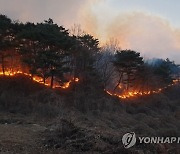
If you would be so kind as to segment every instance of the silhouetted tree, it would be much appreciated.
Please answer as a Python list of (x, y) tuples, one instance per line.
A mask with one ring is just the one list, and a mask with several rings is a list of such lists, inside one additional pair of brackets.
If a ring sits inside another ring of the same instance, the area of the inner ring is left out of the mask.
[(164, 83), (171, 83), (173, 79), (173, 75), (176, 74), (177, 74), (179, 68), (178, 65), (176, 65), (172, 60), (171, 62), (168, 58), (165, 60), (161, 59), (160, 61), (159, 59), (159, 64), (156, 64), (154, 67), (154, 71), (155, 75), (159, 76)]
[(15, 41), (14, 43), (15, 36), (13, 28), (13, 24), (11, 20), (12, 19), (10, 19), (4, 15), (0, 15), (0, 61), (3, 73), (4, 75), (5, 71), (5, 58), (9, 56), (9, 52), (14, 46)]
[(124, 50), (120, 51), (117, 51), (115, 55), (115, 60), (113, 62), (114, 65), (118, 74), (118, 80), (117, 84), (114, 89), (114, 92), (120, 84), (122, 82), (127, 85), (127, 90), (129, 89), (130, 85), (135, 78), (136, 77), (136, 73), (142, 66), (143, 62), (143, 58), (141, 56), (140, 58), (140, 53), (130, 50)]
[(76, 59), (76, 67), (78, 74), (82, 74), (80, 75), (82, 76), (84, 81), (86, 80), (84, 79), (88, 80), (89, 76), (93, 71), (95, 69), (95, 65), (96, 57), (99, 51), (99, 41), (92, 36), (88, 34), (81, 36), (77, 38), (80, 44), (79, 45), (79, 51), (77, 52)]
[(51, 87), (53, 87), (54, 80), (55, 76), (59, 77), (63, 76), (63, 71), (67, 70), (64, 66), (66, 62), (65, 58), (68, 54), (68, 50), (69, 36), (68, 31), (63, 27), (56, 24), (54, 24), (52, 19), (50, 19), (42, 23), (36, 25), (28, 23), (29, 24), (25, 25), (25, 29), (23, 30), (19, 36), (21, 37), (23, 42), (22, 45), (21, 49), (23, 56), (24, 62), (30, 67), (30, 71), (32, 75), (35, 74), (41, 76), (43, 79), (43, 83), (49, 77), (51, 77)]
[[(62, 83), (66, 74), (71, 75), (74, 79), (78, 77), (84, 83), (94, 83), (88, 81), (101, 81), (105, 89), (109, 84), (114, 84), (114, 77), (118, 80), (115, 84), (114, 92), (120, 84), (123, 84), (127, 90), (131, 87), (138, 87), (143, 90), (155, 87), (154, 83), (163, 84), (171, 83), (173, 79), (176, 79), (180, 71), (180, 67), (168, 59), (164, 60), (162, 59), (156, 60), (154, 64), (144, 64), (143, 59), (138, 52), (130, 50), (120, 50), (117, 40), (111, 39), (104, 49), (99, 49), (99, 41), (91, 35), (84, 33), (80, 28), (80, 26), (76, 25), (72, 28), (71, 35), (65, 28), (54, 23), (52, 19), (45, 20), (44, 22), (35, 24), (33, 23), (27, 23), (25, 24), (13, 21), (4, 15), (0, 15), (0, 61), (3, 74), (6, 70), (6, 65), (11, 72), (14, 64), (12, 60), (16, 57), (21, 57), (21, 61), (26, 65), (33, 78), (34, 75), (41, 77), (44, 84), (48, 78), (51, 80), (51, 87), (53, 87), (55, 81)], [(158, 82), (153, 82), (155, 80)]]

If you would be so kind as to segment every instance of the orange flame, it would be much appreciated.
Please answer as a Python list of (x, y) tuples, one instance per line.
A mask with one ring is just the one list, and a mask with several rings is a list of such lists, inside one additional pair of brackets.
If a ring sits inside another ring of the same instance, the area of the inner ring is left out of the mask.
[[(27, 73), (25, 73), (21, 71), (13, 71), (15, 72), (8, 71), (3, 72), (5, 73), (1, 72), (0, 73), (1, 77), (2, 75), (7, 76), (14, 76), (20, 74), (25, 76), (32, 77), (32, 75)], [(70, 87), (70, 85), (73, 81), (78, 82), (79, 82), (79, 78), (75, 78), (75, 80), (73, 77), (73, 79), (65, 83), (63, 83), (63, 85), (56, 84), (52, 87), (55, 88), (59, 88), (66, 89)], [(50, 83), (45, 83), (43, 82), (41, 77), (35, 76), (34, 78), (33, 76), (33, 81), (38, 82), (36, 83), (42, 84), (46, 86), (50, 86)]]
[(142, 91), (140, 92), (135, 90), (133, 91), (129, 91), (122, 94), (119, 94), (113, 93), (105, 89), (106, 93), (111, 96), (115, 96), (119, 98), (124, 99), (135, 97), (142, 96), (146, 95), (157, 94), (161, 92), (169, 87), (173, 86), (178, 83), (180, 82), (180, 80), (176, 79), (177, 80), (173, 80), (173, 83), (166, 86), (162, 88), (160, 88), (156, 90), (146, 91)]
[[(122, 94), (119, 94), (113, 93), (105, 89), (106, 93), (111, 96), (115, 96), (119, 98), (124, 99), (140, 96), (153, 94), (157, 94), (161, 92), (163, 91), (161, 90), (167, 89), (169, 87), (173, 86), (178, 83), (180, 82), (180, 80), (178, 79), (174, 80), (173, 79), (173, 83), (166, 86), (162, 88), (156, 89), (158, 90), (144, 91), (139, 91), (133, 90), (135, 91), (129, 91)], [(20, 74), (25, 76), (32, 77), (31, 74), (26, 73), (21, 71), (16, 71), (12, 72), (10, 71), (6, 71), (3, 73), (4, 72), (0, 72), (1, 77), (2, 75), (9, 76), (14, 76)], [(71, 83), (74, 82), (79, 82), (80, 79), (78, 78), (74, 78), (72, 79), (67, 82), (63, 83), (63, 85), (55, 84), (53, 88), (58, 88), (65, 89), (69, 88)], [(33, 76), (33, 81), (37, 82), (38, 83), (42, 84), (49, 87), (50, 85), (50, 83), (45, 83), (43, 82), (41, 77), (35, 76), (34, 78)], [(121, 89), (122, 87), (120, 86), (119, 88)]]

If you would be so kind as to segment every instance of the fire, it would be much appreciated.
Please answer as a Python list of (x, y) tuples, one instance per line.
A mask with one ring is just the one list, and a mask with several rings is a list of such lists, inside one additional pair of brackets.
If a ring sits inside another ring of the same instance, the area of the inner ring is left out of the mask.
[(104, 90), (107, 94), (111, 96), (115, 96), (122, 99), (126, 99), (134, 97), (142, 96), (146, 95), (157, 94), (161, 92), (169, 87), (173, 86), (178, 83), (180, 82), (180, 80), (173, 80), (173, 83), (161, 88), (157, 89), (158, 90), (144, 91), (135, 91), (137, 90), (125, 92), (121, 94), (119, 94), (113, 93), (105, 89)]
[[(156, 89), (158, 90), (144, 91), (138, 91), (136, 90), (125, 92), (121, 94), (119, 94), (113, 93), (105, 89), (104, 90), (107, 94), (111, 96), (115, 96), (119, 98), (124, 99), (135, 97), (142, 96), (146, 95), (157, 94), (161, 92), (169, 87), (173, 86), (178, 83), (180, 82), (180, 80), (178, 79), (174, 80), (173, 79), (173, 83), (166, 86), (162, 88)], [(25, 76), (32, 77), (31, 74), (26, 73), (21, 71), (6, 71), (3, 73), (4, 72), (0, 72), (0, 76), (4, 75), (6, 76), (10, 76), (10, 77), (20, 74)], [(67, 82), (63, 83), (63, 85), (58, 84), (54, 84), (53, 88), (55, 88), (68, 89), (70, 86), (72, 82), (78, 82), (81, 80), (78, 78), (73, 78)], [(33, 81), (38, 82), (36, 83), (42, 84), (46, 86), (50, 87), (50, 82), (46, 82), (46, 83), (43, 82), (41, 77), (35, 76), (33, 77)], [(119, 86), (120, 89), (122, 89), (122, 86)]]
[(108, 91), (105, 90), (107, 93), (108, 94), (112, 96), (114, 95)]
[(23, 72), (19, 71), (16, 72), (6, 71), (3, 73), (4, 72), (0, 72), (0, 75), (11, 76), (13, 76), (17, 74), (23, 74)]
[[(79, 82), (79, 78), (74, 78), (69, 81), (62, 84), (64, 85), (59, 85), (58, 83), (54, 84), (53, 88), (58, 88), (65, 89), (69, 88), (71, 83), (74, 82)], [(3, 72), (5, 73), (1, 72), (0, 73), (1, 77), (2, 75), (7, 76), (14, 76), (19, 74), (22, 75), (30, 77), (32, 77), (32, 75), (27, 73), (25, 73), (21, 71), (13, 71), (15, 72), (8, 71)], [(33, 77), (33, 81), (38, 83), (41, 84), (45, 85), (46, 86), (50, 87), (50, 82), (46, 83), (43, 82), (41, 77), (35, 76)]]
[(79, 78), (75, 78), (74, 80), (75, 82), (79, 82)]
[[(59, 88), (65, 89), (69, 88), (70, 84), (72, 81), (71, 80), (67, 82), (62, 86), (59, 86)], [(56, 86), (55, 88), (57, 88)]]

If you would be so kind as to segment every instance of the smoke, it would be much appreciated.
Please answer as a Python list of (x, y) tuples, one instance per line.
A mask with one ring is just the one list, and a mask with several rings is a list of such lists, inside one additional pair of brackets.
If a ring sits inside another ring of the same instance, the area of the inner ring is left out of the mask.
[(156, 57), (161, 58), (169, 58), (176, 61), (180, 63), (180, 29), (176, 28), (173, 27), (168, 21), (163, 18), (140, 12), (134, 12), (132, 13), (128, 13), (122, 14), (116, 17), (113, 22), (108, 25), (107, 26), (107, 36), (110, 38), (115, 38), (119, 40), (120, 46), (123, 49), (132, 49), (141, 52), (142, 56), (146, 58), (152, 58)]
[(107, 0), (86, 0), (85, 6), (84, 4), (83, 7), (81, 7), (78, 13), (78, 18), (82, 27), (82, 28), (85, 32), (89, 33), (94, 36), (98, 38), (100, 36), (99, 33), (101, 30), (101, 26), (103, 25), (99, 24), (99, 17), (98, 19), (99, 14), (95, 13), (93, 9), (98, 5), (102, 4)]
[(75, 23), (81, 23), (82, 18), (85, 18), (81, 15), (85, 15), (87, 19), (89, 18), (90, 14), (88, 15), (86, 10), (89, 10), (90, 6), (94, 5), (96, 5), (94, 4), (101, 0), (1, 0), (0, 3), (0, 13), (6, 15), (15, 20), (19, 20), (23, 22), (31, 21), (32, 22), (41, 22), (45, 20), (46, 19), (51, 18), (57, 23), (61, 25), (63, 25), (69, 28), (71, 26)]
[(155, 57), (160, 58), (167, 58), (167, 57), (180, 63), (180, 59), (177, 57), (180, 57), (180, 29), (174, 27), (164, 18), (146, 13), (138, 12), (122, 13), (114, 18), (113, 10), (106, 7), (97, 11), (96, 6), (100, 6), (100, 4), (104, 4), (106, 0), (25, 0), (0, 0), (0, 13), (5, 14), (13, 19), (18, 19), (21, 21), (25, 22), (29, 21), (34, 22), (41, 22), (46, 19), (51, 18), (57, 23), (66, 27), (67, 28), (71, 28), (75, 24), (80, 24), (82, 28), (85, 32), (90, 33), (96, 37), (100, 39), (101, 45), (110, 39), (113, 38), (117, 39), (121, 48), (124, 49), (132, 49), (141, 52), (142, 56), (146, 58), (151, 58)]

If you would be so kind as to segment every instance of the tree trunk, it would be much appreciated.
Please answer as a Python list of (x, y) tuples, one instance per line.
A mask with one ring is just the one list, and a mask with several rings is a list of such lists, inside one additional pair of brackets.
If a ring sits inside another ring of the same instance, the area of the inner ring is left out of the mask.
[(127, 74), (127, 89), (125, 90), (129, 91), (129, 86), (130, 82), (129, 79), (129, 77), (130, 79), (129, 74)]
[(45, 85), (46, 80), (45, 76), (44, 78), (43, 76), (43, 82)]
[(4, 56), (2, 54), (1, 57), (2, 69), (3, 75), (5, 75), (5, 71), (4, 60)]
[(54, 76), (52, 73), (51, 80), (51, 88), (53, 88)]
[(120, 85), (123, 74), (122, 72), (119, 79), (119, 80), (113, 91), (115, 92), (115, 91), (119, 85)]

